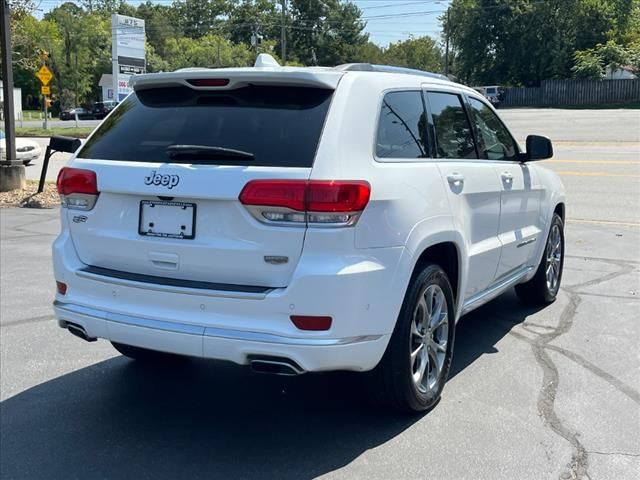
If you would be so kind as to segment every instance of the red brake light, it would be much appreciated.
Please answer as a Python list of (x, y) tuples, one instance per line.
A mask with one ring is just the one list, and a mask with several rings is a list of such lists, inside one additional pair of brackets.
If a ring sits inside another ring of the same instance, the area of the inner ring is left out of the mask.
[(307, 182), (296, 180), (255, 180), (247, 183), (240, 194), (239, 199), (244, 205), (260, 206), (283, 207), (298, 211), (305, 211), (305, 193)]
[(320, 181), (288, 180), (254, 180), (245, 185), (238, 199), (245, 205), (283, 207), (298, 211), (321, 212), (358, 212), (363, 210), (369, 201), (370, 193), (370, 185), (364, 181)]
[(69, 167), (65, 167), (60, 170), (57, 179), (57, 190), (60, 195), (68, 195), (76, 193), (95, 195), (98, 194), (96, 173), (94, 171)]
[(289, 317), (291, 320), (298, 329), (312, 331), (324, 331), (328, 330), (331, 326), (332, 322), (332, 317), (328, 316), (305, 316), (293, 315)]
[(361, 181), (311, 181), (307, 183), (306, 198), (306, 210), (313, 212), (351, 212), (362, 211), (368, 203), (370, 195), (370, 186), (367, 182)]
[(201, 79), (190, 79), (186, 81), (194, 86), (201, 87), (219, 87), (228, 85), (230, 81), (229, 79), (219, 78), (205, 78)]

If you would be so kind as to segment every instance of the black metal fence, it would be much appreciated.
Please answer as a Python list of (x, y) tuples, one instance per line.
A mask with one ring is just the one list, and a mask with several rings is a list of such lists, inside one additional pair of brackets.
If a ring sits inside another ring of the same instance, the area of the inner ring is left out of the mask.
[(625, 80), (549, 80), (543, 81), (541, 87), (521, 87), (505, 88), (504, 99), (501, 106), (509, 107), (524, 106), (538, 107), (547, 106), (580, 105), (590, 105), (624, 103), (640, 102), (640, 79), (627, 79)]

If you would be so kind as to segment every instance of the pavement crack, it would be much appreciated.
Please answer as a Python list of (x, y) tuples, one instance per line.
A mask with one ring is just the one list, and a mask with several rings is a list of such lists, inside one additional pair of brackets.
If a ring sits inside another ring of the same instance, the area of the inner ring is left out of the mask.
[(563, 291), (567, 294), (569, 302), (562, 311), (557, 326), (549, 331), (540, 333), (527, 329), (534, 337), (530, 339), (516, 332), (511, 332), (521, 339), (525, 339), (530, 345), (535, 359), (542, 369), (543, 373), (542, 386), (538, 395), (537, 405), (539, 413), (552, 431), (572, 445), (573, 449), (572, 457), (566, 469), (560, 476), (560, 480), (590, 478), (587, 471), (588, 463), (588, 452), (579, 439), (580, 433), (564, 424), (555, 411), (555, 402), (560, 378), (558, 369), (549, 355), (547, 349), (555, 351), (564, 355), (603, 378), (635, 401), (639, 393), (576, 354), (550, 344), (554, 340), (567, 333), (572, 328), (577, 310), (582, 300), (576, 289), (597, 285), (629, 273), (636, 268), (626, 262), (610, 259), (579, 257), (583, 259), (607, 263), (617, 266), (619, 269), (591, 280), (564, 287)]
[(636, 457), (640, 457), (640, 454), (623, 452), (609, 452), (591, 451), (587, 451), (588, 454), (604, 455), (609, 456), (623, 456)]
[(27, 318), (4, 322), (4, 323), (0, 324), (0, 328), (4, 328), (14, 326), (31, 323), (35, 323), (43, 321), (50, 320), (54, 318), (54, 314), (47, 314), (45, 315), (36, 316)]

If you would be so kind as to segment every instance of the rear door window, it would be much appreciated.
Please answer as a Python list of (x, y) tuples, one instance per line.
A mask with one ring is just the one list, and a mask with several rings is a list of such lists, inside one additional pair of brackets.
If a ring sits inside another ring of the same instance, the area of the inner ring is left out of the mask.
[[(176, 158), (170, 156), (177, 146), (203, 146), (188, 163), (213, 163), (287, 167), (311, 167), (332, 96), (333, 90), (314, 88), (267, 86), (248, 86), (236, 90), (220, 91), (200, 91), (185, 87), (158, 88), (138, 91), (130, 95), (101, 125), (80, 151), (77, 157), (118, 161), (159, 162), (173, 162)], [(252, 157), (234, 155), (224, 158), (218, 152), (213, 159), (207, 157), (207, 148), (221, 150), (225, 149), (249, 153)]]
[(427, 95), (429, 107), (432, 115), (436, 139), (436, 150), (438, 158), (466, 159), (477, 158), (472, 131), (460, 96), (456, 94), (439, 92), (428, 92)]
[(411, 159), (427, 157), (427, 123), (426, 114), (420, 91), (398, 91), (385, 94), (382, 104), (379, 120), (376, 147), (376, 156), (380, 158), (398, 158)]

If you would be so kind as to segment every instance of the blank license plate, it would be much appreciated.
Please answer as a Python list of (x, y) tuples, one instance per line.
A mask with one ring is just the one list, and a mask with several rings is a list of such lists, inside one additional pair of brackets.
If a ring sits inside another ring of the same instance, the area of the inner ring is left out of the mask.
[(181, 202), (142, 200), (140, 204), (139, 227), (138, 232), (140, 235), (180, 239), (195, 239), (196, 204)]

